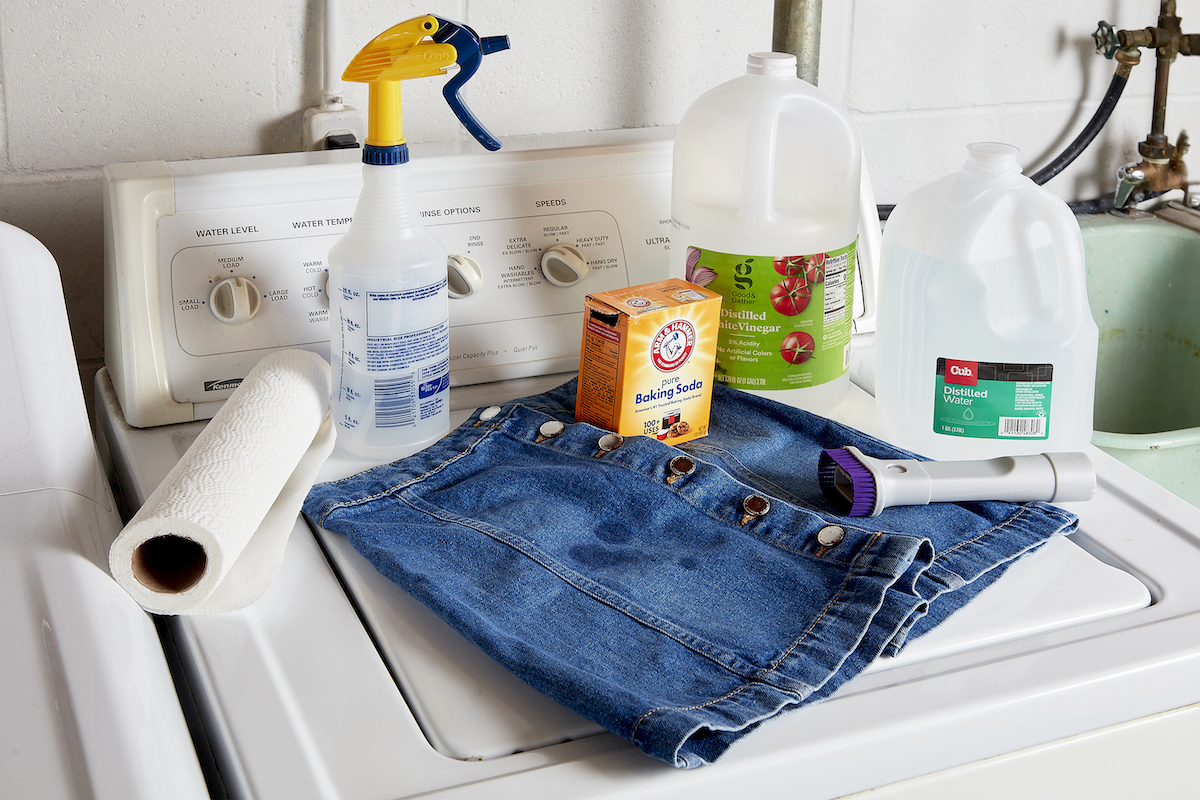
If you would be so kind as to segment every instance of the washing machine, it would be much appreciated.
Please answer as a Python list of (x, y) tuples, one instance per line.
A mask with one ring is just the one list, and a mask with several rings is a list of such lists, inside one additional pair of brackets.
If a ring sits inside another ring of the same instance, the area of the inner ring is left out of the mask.
[[(893, 658), (883, 658), (828, 700), (767, 722), (708, 768), (678, 771), (531, 690), (378, 573), (341, 538), (297, 517), (280, 571), (262, 599), (240, 612), (156, 619), (166, 652), (180, 664), (175, 686), (189, 712), (190, 732), (210, 793), (238, 797), (720, 797), (777, 794), (795, 798), (876, 797), (1190, 797), (1200, 784), (1192, 755), (1200, 736), (1200, 512), (1096, 449), (1091, 451), (1100, 484), (1095, 499), (1067, 506), (1081, 517), (1079, 531), (1022, 560), (960, 612)], [(106, 169), (106, 368), (97, 375), (97, 429), (130, 507), (143, 503), (254, 362), (280, 346), (327, 352), (328, 305), (322, 298), (325, 254), (352, 214), (358, 173), (353, 155), (311, 153), (173, 164), (115, 165)], [(480, 407), (539, 392), (568, 379), (576, 367), (584, 293), (665, 277), (669, 237), (670, 131), (545, 143), (495, 154), (422, 154), (414, 148), (413, 175), (426, 223), (452, 254), (451, 405), (456, 424)], [(854, 345), (856, 386), (831, 416), (870, 432), (877, 430), (870, 370), (872, 341), (868, 321), (860, 319)], [(206, 307), (215, 286), (232, 278), (252, 281), (262, 294), (257, 313), (232, 326)], [(550, 282), (539, 272), (542, 255), (567, 243), (587, 262), (572, 280)], [(319, 478), (332, 479), (363, 466), (334, 453)]]
[(0, 796), (17, 798), (92, 797), (121, 798), (204, 797), (205, 784), (154, 622), (107, 577), (107, 547), (121, 528), (121, 520), (95, 448), (79, 380), (57, 267), (51, 255), (34, 237), (0, 221), (0, 565)]

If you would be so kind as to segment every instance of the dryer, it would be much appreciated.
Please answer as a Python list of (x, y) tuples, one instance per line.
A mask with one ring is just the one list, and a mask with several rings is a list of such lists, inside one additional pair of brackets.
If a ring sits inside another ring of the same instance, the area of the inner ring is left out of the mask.
[(8, 797), (203, 797), (206, 789), (154, 622), (107, 576), (107, 547), (121, 528), (121, 520), (95, 448), (79, 380), (57, 266), (52, 256), (33, 236), (0, 221), (0, 565), (0, 783), (0, 795)]

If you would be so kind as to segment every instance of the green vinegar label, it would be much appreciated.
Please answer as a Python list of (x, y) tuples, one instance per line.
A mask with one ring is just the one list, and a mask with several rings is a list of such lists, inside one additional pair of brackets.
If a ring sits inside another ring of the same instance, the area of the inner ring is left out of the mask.
[(933, 419), (934, 433), (973, 438), (1000, 439), (1047, 439), (1049, 434), (1053, 366), (1048, 364), (995, 363), (938, 358), (937, 363)]
[(824, 253), (784, 256), (747, 256), (688, 247), (686, 279), (722, 295), (715, 379), (733, 387), (760, 390), (786, 390), (820, 385), (842, 376), (849, 367), (856, 260), (856, 241), (841, 249)]

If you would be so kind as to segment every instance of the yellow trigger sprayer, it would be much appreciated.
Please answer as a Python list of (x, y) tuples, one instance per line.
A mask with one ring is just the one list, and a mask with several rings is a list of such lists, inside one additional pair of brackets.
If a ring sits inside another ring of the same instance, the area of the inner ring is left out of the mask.
[(443, 93), (447, 102), (466, 129), (488, 150), (499, 150), (501, 145), (470, 112), (459, 96), (459, 90), (478, 70), (485, 55), (509, 48), (507, 36), (480, 37), (469, 27), (430, 15), (402, 22), (377, 36), (356, 55), (342, 75), (344, 81), (369, 83), (367, 147), (397, 147), (403, 144), (400, 82), (407, 79), (445, 74), (446, 70), (455, 65), (460, 69), (444, 87)]
[(480, 37), (467, 26), (430, 15), (402, 22), (377, 36), (356, 55), (343, 74), (343, 80), (369, 83), (368, 132), (363, 150), (363, 188), (349, 230), (329, 251), (330, 356), (333, 373), (331, 413), (341, 450), (376, 461), (391, 461), (409, 455), (443, 437), (449, 430), (449, 326), (446, 249), (422, 224), (409, 181), (409, 156), (402, 130), (400, 81), (443, 74), (456, 64), (459, 70), (446, 84), (442, 94), (460, 121), (485, 148), (496, 151), (502, 145), (474, 117), (459, 97), (459, 90), (477, 71), (485, 55), (509, 48), (507, 36)]

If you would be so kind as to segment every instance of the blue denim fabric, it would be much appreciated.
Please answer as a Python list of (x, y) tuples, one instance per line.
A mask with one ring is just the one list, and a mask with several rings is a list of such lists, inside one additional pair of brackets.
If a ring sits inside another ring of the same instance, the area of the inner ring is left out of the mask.
[[(711, 762), (759, 723), (787, 709), (824, 699), (883, 653), (895, 653), (910, 637), (944, 618), (995, 578), (1016, 558), (1077, 524), (1075, 516), (1046, 504), (971, 503), (891, 508), (874, 518), (843, 518), (830, 511), (815, 479), (820, 448), (853, 445), (872, 456), (895, 457), (909, 454), (835, 422), (720, 386), (715, 387), (710, 436), (675, 447), (649, 437), (629, 437), (611, 453), (597, 446), (605, 431), (574, 420), (574, 380), (545, 394), (504, 404), (501, 414), (484, 423), (474, 416), (444, 439), (412, 457), (312, 489), (303, 510), (318, 524), (343, 534), (382, 572), (529, 684), (672, 765), (689, 768)], [(668, 483), (668, 461), (685, 452), (696, 462), (695, 472)], [(741, 503), (751, 493), (766, 496), (772, 506), (763, 516), (747, 517)], [(839, 543), (822, 546), (816, 534), (831, 524), (845, 531)], [(567, 423), (561, 434), (545, 439), (538, 428), (551, 418)]]

